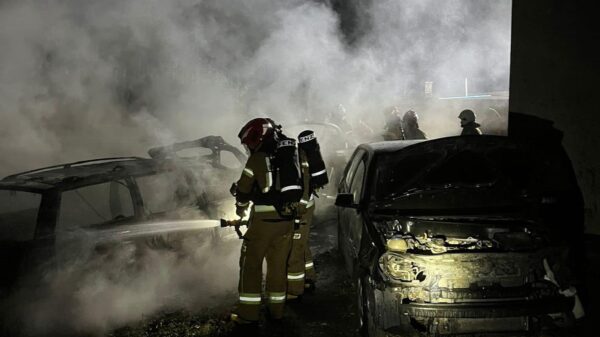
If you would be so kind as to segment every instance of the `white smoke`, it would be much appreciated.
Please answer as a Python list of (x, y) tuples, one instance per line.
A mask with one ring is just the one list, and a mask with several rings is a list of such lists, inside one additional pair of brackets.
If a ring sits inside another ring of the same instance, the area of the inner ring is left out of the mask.
[(107, 244), (105, 251), (92, 253), (84, 250), (72, 250), (63, 252), (62, 261), (45, 272), (43, 280), (38, 280), (33, 287), (24, 286), (2, 304), (8, 308), (2, 322), (6, 327), (3, 333), (26, 335), (64, 335), (93, 333), (101, 335), (110, 329), (150, 316), (161, 310), (178, 309), (196, 310), (218, 306), (219, 303), (234, 302), (237, 278), (240, 241), (235, 237), (218, 243), (212, 236), (187, 236), (180, 241), (166, 236), (150, 238), (134, 243)]
[[(208, 134), (220, 134), (233, 143), (238, 128), (250, 117), (268, 115), (285, 122), (295, 119), (322, 119), (340, 103), (345, 105), (351, 120), (366, 119), (377, 133), (382, 127), (382, 110), (391, 105), (421, 108), (422, 128), (433, 136), (459, 133), (455, 111), (428, 111), (428, 107), (411, 98), (421, 94), (425, 80), (433, 81), (434, 93), (449, 96), (462, 95), (464, 77), (470, 77), (471, 92), (508, 91), (510, 39), (510, 1), (375, 1), (359, 14), (370, 18), (370, 28), (351, 46), (344, 42), (337, 13), (325, 4), (312, 1), (289, 1), (261, 0), (250, 3), (238, 0), (215, 1), (181, 0), (171, 1), (141, 0), (86, 2), (65, 0), (35, 1), (3, 1), (0, 5), (0, 97), (1, 173), (5, 174), (58, 162), (113, 155), (143, 155), (148, 147), (176, 140), (193, 139)], [(438, 131), (439, 119), (449, 122)]]

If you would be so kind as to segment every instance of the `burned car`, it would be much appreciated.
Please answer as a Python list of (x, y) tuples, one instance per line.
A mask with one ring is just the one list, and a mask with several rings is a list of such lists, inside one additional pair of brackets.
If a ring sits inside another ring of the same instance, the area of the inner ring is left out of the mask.
[(542, 330), (568, 326), (583, 314), (576, 292), (578, 259), (572, 249), (580, 238), (582, 207), (581, 194), (574, 177), (571, 165), (556, 134), (549, 132), (541, 138), (523, 136), (522, 130), (515, 126), (513, 136), (469, 136), (444, 138), (428, 141), (397, 141), (363, 144), (354, 153), (344, 172), (336, 202), (338, 209), (338, 244), (347, 269), (356, 283), (361, 331), (368, 336), (402, 335), (409, 336), (468, 334), (480, 336), (495, 335), (535, 335)]
[[(37, 271), (59, 265), (74, 254), (107, 253), (117, 245), (132, 245), (139, 249), (176, 249), (182, 237), (196, 236), (203, 240), (221, 240), (238, 237), (231, 230), (219, 228), (220, 222), (216, 220), (234, 212), (234, 202), (223, 179), (234, 180), (240, 170), (224, 166), (221, 161), (222, 152), (229, 152), (240, 166), (246, 160), (241, 151), (225, 143), (221, 137), (210, 136), (194, 141), (150, 150), (151, 158), (127, 157), (94, 159), (42, 168), (12, 175), (0, 180), (0, 243), (2, 276), (0, 286), (5, 293), (19, 281), (36, 278)], [(177, 157), (177, 151), (194, 147), (208, 150), (208, 154), (197, 157)]]

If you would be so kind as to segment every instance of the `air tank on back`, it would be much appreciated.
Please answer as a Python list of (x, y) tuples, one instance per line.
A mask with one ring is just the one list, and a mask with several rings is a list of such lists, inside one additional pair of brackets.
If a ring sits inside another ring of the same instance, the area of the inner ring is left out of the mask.
[(309, 166), (310, 178), (310, 182), (312, 189), (316, 189), (324, 187), (328, 182), (327, 170), (320, 150), (320, 146), (314, 133), (312, 130), (304, 130), (298, 136), (298, 145), (306, 154)]

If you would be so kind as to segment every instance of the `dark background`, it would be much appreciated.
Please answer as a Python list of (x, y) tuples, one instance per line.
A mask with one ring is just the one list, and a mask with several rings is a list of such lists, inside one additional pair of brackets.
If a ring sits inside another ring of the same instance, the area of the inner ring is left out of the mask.
[[(590, 4), (578, 1), (513, 0), (510, 87), (510, 111), (530, 114), (554, 121), (554, 126), (564, 132), (563, 143), (572, 161), (585, 200), (586, 222), (586, 232), (600, 235), (599, 195), (600, 185), (600, 110), (597, 91), (599, 56), (597, 49), (600, 38), (598, 27), (598, 20), (593, 18), (594, 13)], [(565, 230), (568, 231), (569, 225), (565, 223)]]
[[(572, 161), (584, 197), (587, 235), (585, 244), (586, 248), (586, 293), (582, 299), (586, 305), (587, 313), (585, 335), (596, 335), (592, 326), (598, 317), (598, 301), (600, 294), (596, 289), (600, 279), (600, 240), (596, 234), (600, 234), (599, 196), (600, 188), (600, 114), (597, 89), (600, 58), (597, 49), (600, 38), (597, 20), (590, 4), (578, 1), (513, 0), (510, 87), (510, 111), (530, 114), (554, 121), (556, 127), (564, 132), (563, 143)], [(570, 224), (565, 224), (565, 235), (569, 235)]]

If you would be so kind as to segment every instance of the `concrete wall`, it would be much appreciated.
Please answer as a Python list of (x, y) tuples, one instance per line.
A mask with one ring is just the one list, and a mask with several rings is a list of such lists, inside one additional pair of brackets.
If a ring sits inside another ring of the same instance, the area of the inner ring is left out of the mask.
[(510, 111), (526, 113), (553, 120), (556, 127), (564, 132), (563, 143), (572, 160), (584, 196), (586, 211), (586, 229), (588, 233), (600, 234), (600, 95), (599, 84), (600, 53), (591, 50), (600, 47), (600, 36), (598, 26), (592, 18), (594, 11), (581, 1), (539, 0), (513, 0), (510, 94)]

